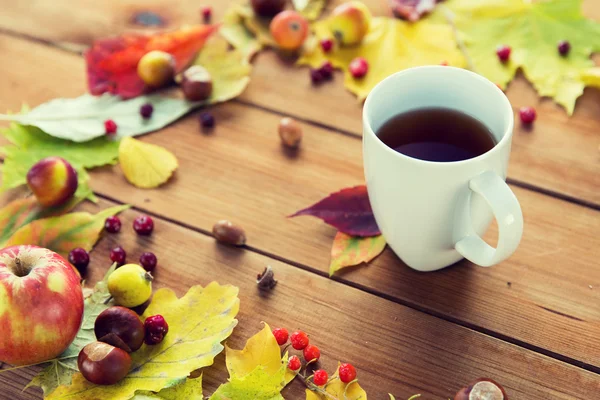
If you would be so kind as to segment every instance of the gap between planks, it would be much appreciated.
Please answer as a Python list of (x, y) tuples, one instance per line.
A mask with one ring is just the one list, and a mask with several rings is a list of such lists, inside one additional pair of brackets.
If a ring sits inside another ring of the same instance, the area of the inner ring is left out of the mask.
[[(347, 286), (423, 313), (442, 320), (452, 323), (479, 333), (511, 344), (521, 348), (541, 354), (548, 357), (582, 369), (600, 375), (600, 367), (586, 363), (539, 346), (534, 345), (495, 331), (442, 313), (415, 303), (391, 296), (366, 286), (335, 276), (330, 278), (326, 272), (278, 255), (249, 245), (241, 246), (246, 250), (292, 266), (327, 279), (331, 279)], [(212, 232), (177, 220), (153, 211), (148, 210), (131, 204), (131, 210), (136, 210), (189, 230), (208, 236), (213, 237)], [(125, 204), (117, 199), (103, 194), (94, 192), (98, 197), (116, 204)]]
[[(286, 117), (292, 117), (304, 123), (355, 139), (362, 140), (362, 136), (354, 132), (346, 130), (317, 121), (295, 115), (282, 112), (265, 106), (242, 100), (236, 98), (230, 101), (249, 107), (261, 110), (269, 113)], [(508, 183), (524, 189), (584, 207), (600, 211), (600, 204), (544, 188), (528, 183), (508, 177), (506, 180)], [(80, 55), (88, 46), (76, 45), (71, 46), (59, 43), (3, 28), (0, 27), (0, 33), (9, 36), (37, 43), (49, 47), (54, 48), (72, 55)]]

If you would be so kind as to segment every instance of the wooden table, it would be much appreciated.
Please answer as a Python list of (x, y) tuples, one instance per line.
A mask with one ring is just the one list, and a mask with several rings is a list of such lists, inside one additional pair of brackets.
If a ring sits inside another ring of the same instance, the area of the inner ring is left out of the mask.
[[(156, 287), (169, 286), (182, 295), (192, 283), (204, 285), (213, 280), (239, 286), (241, 302), (239, 324), (228, 343), (238, 348), (267, 321), (273, 326), (305, 329), (322, 349), (324, 367), (333, 371), (338, 360), (350, 361), (358, 368), (360, 382), (372, 399), (386, 399), (391, 392), (400, 400), (421, 392), (424, 399), (447, 399), (474, 377), (491, 377), (504, 384), (512, 400), (599, 399), (600, 391), (600, 90), (586, 90), (571, 118), (551, 101), (541, 100), (521, 76), (507, 90), (513, 106), (534, 105), (539, 116), (532, 131), (516, 127), (508, 180), (521, 203), (525, 220), (524, 238), (514, 257), (491, 269), (479, 268), (465, 261), (436, 273), (418, 273), (403, 265), (389, 249), (369, 266), (352, 269), (329, 280), (327, 276), (330, 249), (335, 230), (313, 218), (288, 219), (284, 217), (340, 188), (362, 183), (360, 104), (344, 90), (339, 73), (332, 84), (312, 87), (306, 70), (284, 65), (272, 51), (258, 55), (249, 88), (240, 98), (213, 108), (218, 125), (212, 134), (201, 134), (194, 114), (159, 132), (142, 137), (142, 141), (162, 145), (176, 154), (181, 165), (173, 181), (156, 190), (139, 190), (128, 184), (117, 166), (92, 171), (92, 186), (100, 201), (80, 208), (91, 211), (126, 202), (135, 206), (123, 214), (125, 227), (141, 212), (154, 216), (156, 232), (147, 240), (123, 233), (104, 237), (92, 254), (90, 282), (100, 278), (107, 266), (109, 249), (120, 243), (133, 258), (149, 248), (159, 257)], [(84, 62), (79, 52), (94, 39), (137, 28), (135, 14), (147, 10), (161, 16), (167, 28), (200, 21), (199, 6), (212, 4), (215, 21), (221, 18), (230, 1), (164, 0), (89, 0), (17, 1), (1, 0), (0, 7), (0, 109), (18, 110), (23, 102), (33, 106), (56, 97), (75, 97), (85, 92)], [(290, 157), (282, 151), (276, 129), (282, 115), (301, 119), (305, 135), (298, 157)], [(242, 250), (216, 244), (210, 232), (214, 222), (227, 217), (245, 228), (250, 242)], [(41, 398), (36, 390), (21, 391), (37, 369), (33, 368), (0, 374), (0, 399)], [(254, 278), (267, 264), (273, 267), (280, 284), (267, 297), (258, 294)], [(227, 377), (222, 354), (205, 375), (205, 394), (210, 394)], [(282, 393), (288, 399), (303, 399), (303, 385), (297, 381)], [(390, 15), (384, 0), (365, 0), (376, 15)], [(600, 2), (587, 0), (584, 5), (586, 14), (600, 20)], [(14, 194), (3, 197), (3, 205)]]

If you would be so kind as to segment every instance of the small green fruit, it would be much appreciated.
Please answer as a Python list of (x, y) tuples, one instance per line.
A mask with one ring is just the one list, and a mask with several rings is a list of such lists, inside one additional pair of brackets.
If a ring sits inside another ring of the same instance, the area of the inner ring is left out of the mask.
[(137, 264), (126, 264), (113, 272), (108, 279), (108, 289), (116, 304), (129, 308), (138, 306), (147, 301), (150, 297), (152, 293), (152, 275)]

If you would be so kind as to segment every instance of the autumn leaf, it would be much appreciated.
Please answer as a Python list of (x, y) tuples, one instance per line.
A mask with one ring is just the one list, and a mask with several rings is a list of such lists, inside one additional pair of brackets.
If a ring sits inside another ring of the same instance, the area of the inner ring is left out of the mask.
[(95, 41), (90, 49), (85, 52), (85, 58), (87, 63), (88, 85), (90, 92), (94, 95), (99, 95), (107, 92), (112, 94), (119, 95), (125, 99), (138, 96), (149, 90), (137, 74), (137, 65), (142, 56), (153, 50), (158, 50), (170, 53), (175, 59), (177, 72), (182, 71), (194, 58), (203, 45), (205, 41), (215, 30), (215, 26), (207, 25), (185, 27), (176, 31), (151, 35), (127, 34), (118, 37), (103, 39)]
[(77, 212), (55, 217), (51, 217), (37, 220), (23, 226), (15, 232), (5, 244), (5, 246), (22, 245), (27, 244), (40, 246), (54, 251), (67, 258), (69, 253), (73, 248), (80, 247), (90, 251), (98, 239), (103, 228), (105, 219), (118, 213), (130, 207), (129, 205), (122, 205), (106, 209), (94, 215), (86, 212)]
[(223, 24), (221, 26), (219, 30), (220, 35), (224, 37), (235, 49), (241, 52), (246, 60), (249, 60), (264, 47), (255, 36), (254, 33), (247, 28), (245, 22), (247, 18), (244, 6), (237, 4), (235, 4), (228, 8), (224, 16)]
[(9, 127), (0, 131), (0, 132), (11, 144), (0, 148), (0, 153), (4, 155), (4, 164), (2, 170), (2, 191), (26, 184), (26, 175), (30, 168), (41, 159), (52, 156), (62, 157), (71, 163), (78, 170), (80, 190), (84, 190), (87, 184), (81, 184), (88, 178), (83, 168), (92, 168), (108, 164), (112, 164), (116, 161), (118, 154), (118, 143), (102, 137), (85, 143), (75, 143), (50, 136), (38, 128), (12, 123)]
[(439, 0), (388, 0), (393, 13), (396, 17), (405, 19), (413, 22), (419, 20), (423, 15), (432, 11)]
[(369, 262), (380, 254), (384, 249), (386, 245), (386, 240), (382, 235), (362, 238), (350, 236), (339, 231), (335, 236), (331, 253), (331, 261), (329, 271), (330, 277), (339, 270), (343, 268)]
[(162, 288), (155, 292), (153, 299), (142, 317), (143, 319), (152, 315), (161, 314), (169, 323), (169, 332), (160, 344), (152, 346), (144, 345), (132, 355), (132, 367), (130, 373), (117, 384), (107, 386), (95, 385), (89, 382), (79, 373), (75, 374), (70, 386), (60, 386), (47, 398), (48, 400), (63, 399), (94, 400), (98, 399), (127, 400), (134, 396), (136, 392), (141, 390), (155, 392), (183, 383), (191, 371), (213, 364), (213, 358), (223, 350), (221, 343), (231, 334), (237, 323), (235, 317), (239, 309), (238, 288), (228, 285), (222, 286), (214, 282), (205, 287), (194, 286), (179, 300), (171, 289)]
[(283, 399), (279, 393), (297, 374), (288, 370), (287, 365), (288, 357), (286, 353), (282, 358), (280, 348), (269, 326), (265, 324), (264, 328), (248, 340), (243, 350), (234, 350), (226, 345), (226, 365), (230, 375), (229, 382), (221, 385), (215, 393), (211, 396), (210, 400), (243, 399), (264, 400)]
[(293, 5), (295, 9), (299, 12), (306, 18), (311, 21), (318, 19), (325, 7), (327, 0), (292, 0)]
[(132, 184), (140, 188), (154, 188), (166, 182), (171, 176), (178, 166), (178, 162), (175, 156), (167, 150), (157, 145), (142, 142), (132, 138), (125, 138), (121, 140), (119, 151), (119, 158), (120, 166), (127, 180)]
[[(595, 65), (590, 58), (591, 53), (600, 50), (600, 23), (584, 18), (581, 11), (581, 0), (553, 0), (541, 1), (507, 0), (489, 0), (484, 2), (477, 0), (452, 0), (447, 3), (447, 7), (455, 14), (454, 22), (460, 32), (459, 38), (464, 44), (475, 71), (504, 88), (513, 78), (519, 67), (541, 96), (551, 97), (558, 103), (565, 107), (568, 113), (572, 114), (577, 99), (583, 92), (586, 83), (581, 74)], [(512, 49), (510, 60), (505, 63), (500, 62), (495, 53), (498, 45), (509, 45)], [(572, 48), (567, 56), (560, 56), (556, 45), (563, 40), (567, 40)]]
[(109, 275), (113, 272), (116, 267), (116, 262), (106, 273), (103, 280), (99, 281), (95, 286), (90, 296), (87, 297), (84, 302), (84, 314), (81, 327), (76, 337), (69, 347), (57, 358), (50, 361), (48, 366), (38, 373), (24, 389), (24, 390), (32, 386), (38, 386), (42, 388), (45, 396), (49, 395), (53, 391), (60, 385), (69, 385), (73, 374), (78, 372), (77, 357), (81, 349), (89, 343), (96, 340), (94, 332), (94, 323), (96, 318), (101, 312), (109, 307), (107, 301), (110, 297), (107, 286), (107, 280)]
[(189, 378), (184, 380), (183, 382), (171, 387), (163, 389), (157, 393), (145, 391), (138, 391), (136, 395), (130, 400), (204, 400), (202, 388), (202, 376), (191, 379)]
[[(347, 89), (358, 96), (359, 100), (363, 100), (374, 86), (389, 75), (408, 68), (425, 65), (438, 65), (443, 62), (459, 67), (465, 67), (465, 59), (457, 47), (453, 34), (452, 27), (448, 23), (423, 20), (415, 24), (393, 18), (381, 17), (376, 17), (371, 20), (369, 32), (360, 45), (348, 47), (341, 47), (328, 53), (324, 53), (319, 44), (319, 40), (333, 37), (328, 28), (327, 19), (316, 22), (311, 26), (316, 35), (306, 44), (304, 53), (298, 61), (298, 65), (308, 65), (314, 68), (320, 68), (325, 61), (330, 61), (334, 67), (342, 69), (344, 73), (344, 83)], [(369, 65), (369, 70), (366, 76), (362, 78), (354, 78), (348, 70), (348, 66), (353, 59), (359, 56), (365, 58)]]
[(371, 207), (368, 196), (366, 185), (361, 185), (350, 188), (347, 188), (331, 194), (327, 197), (309, 207), (299, 211), (289, 217), (303, 216), (308, 215), (318, 217), (328, 224), (335, 227), (340, 231), (349, 235), (365, 237), (380, 235)]
[(353, 381), (347, 384), (343, 383), (339, 378), (339, 366), (335, 373), (331, 378), (329, 383), (324, 387), (314, 391), (306, 388), (306, 400), (367, 400), (367, 393), (362, 389), (357, 381)]

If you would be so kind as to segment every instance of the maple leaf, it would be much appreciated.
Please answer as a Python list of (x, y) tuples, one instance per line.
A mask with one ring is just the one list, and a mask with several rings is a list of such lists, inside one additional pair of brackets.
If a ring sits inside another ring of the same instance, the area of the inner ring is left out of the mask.
[(127, 400), (134, 396), (136, 392), (141, 390), (154, 392), (183, 383), (190, 372), (212, 364), (215, 356), (223, 350), (221, 342), (231, 334), (237, 323), (235, 317), (239, 310), (238, 288), (228, 285), (222, 286), (214, 281), (204, 288), (200, 286), (192, 286), (182, 298), (178, 299), (172, 290), (163, 288), (155, 292), (151, 303), (146, 310), (142, 319), (152, 315), (162, 314), (169, 324), (169, 332), (160, 344), (152, 346), (144, 345), (132, 355), (132, 369), (125, 378), (116, 384), (108, 386), (95, 385), (87, 381), (79, 372), (73, 376), (71, 385), (59, 387), (48, 396), (48, 400), (63, 399), (94, 400), (98, 399)]
[(330, 277), (339, 270), (343, 268), (369, 262), (383, 252), (386, 245), (386, 240), (382, 235), (364, 238), (358, 237), (354, 237), (338, 232), (335, 236), (331, 252), (331, 261), (329, 271)]
[(96, 284), (91, 294), (87, 296), (84, 302), (84, 313), (81, 327), (71, 345), (59, 356), (55, 359), (49, 361), (49, 365), (37, 374), (32, 380), (24, 389), (24, 390), (32, 386), (38, 386), (42, 388), (45, 396), (49, 395), (53, 391), (60, 385), (66, 385), (70, 384), (72, 375), (78, 371), (77, 361), (77, 357), (81, 349), (86, 345), (96, 340), (94, 329), (94, 323), (96, 318), (101, 312), (109, 307), (107, 301), (110, 297), (107, 285), (108, 276), (117, 268), (115, 262), (106, 273), (103, 279)]
[[(474, 70), (504, 88), (513, 78), (519, 67), (541, 96), (551, 97), (558, 103), (565, 107), (568, 113), (572, 114), (577, 99), (583, 92), (586, 83), (581, 74), (595, 65), (590, 58), (591, 53), (600, 50), (600, 23), (584, 18), (581, 12), (581, 0), (549, 0), (536, 2), (521, 0), (452, 0), (447, 3), (447, 7), (454, 13), (455, 24), (459, 31), (459, 40), (463, 41)], [(512, 49), (510, 60), (505, 63), (500, 62), (495, 53), (498, 45), (509, 45)], [(567, 56), (560, 56), (556, 45), (563, 40), (568, 40), (572, 48)]]
[[(309, 39), (301, 58), (296, 62), (300, 65), (308, 65), (314, 68), (320, 68), (325, 61), (330, 61), (334, 67), (342, 69), (344, 73), (344, 83), (347, 89), (358, 96), (359, 100), (363, 100), (374, 86), (389, 75), (408, 68), (425, 65), (438, 65), (442, 62), (446, 62), (450, 65), (461, 67), (466, 65), (464, 57), (457, 47), (453, 34), (453, 28), (443, 21), (438, 22), (425, 20), (415, 24), (405, 22), (394, 18), (376, 17), (371, 20), (370, 30), (360, 45), (340, 48), (325, 54), (318, 42), (323, 39), (333, 38), (326, 19), (310, 25), (316, 35)], [(362, 78), (358, 79), (353, 77), (348, 69), (350, 62), (358, 56), (365, 58), (369, 65), (369, 72)]]
[(77, 212), (54, 217), (50, 217), (33, 221), (21, 227), (6, 241), (5, 246), (22, 245), (35, 245), (52, 250), (67, 258), (69, 253), (73, 248), (80, 247), (88, 251), (92, 249), (104, 227), (104, 223), (106, 218), (114, 215), (130, 207), (130, 205), (122, 205), (106, 209), (94, 215), (86, 212)]
[(156, 34), (152, 35), (128, 34), (113, 38), (108, 38), (95, 41), (90, 49), (85, 52), (85, 58), (87, 63), (88, 85), (90, 92), (94, 95), (99, 95), (107, 92), (112, 94), (119, 95), (125, 99), (135, 97), (142, 94), (148, 89), (137, 73), (137, 65), (142, 56), (153, 50), (159, 50), (172, 54), (175, 60), (177, 72), (181, 71), (191, 62), (203, 45), (205, 41), (214, 31), (217, 27), (209, 25), (202, 25), (183, 28), (176, 31)]
[(367, 395), (356, 380), (346, 384), (339, 379), (339, 365), (338, 368), (328, 384), (323, 388), (314, 388), (316, 390), (306, 389), (306, 400), (367, 400)]
[(437, 2), (442, 0), (388, 0), (393, 13), (396, 17), (406, 19), (413, 22), (418, 20), (425, 14), (431, 12), (434, 8)]
[(157, 393), (146, 391), (138, 391), (134, 397), (129, 400), (204, 400), (202, 388), (202, 376), (196, 378), (189, 378), (184, 380), (183, 382), (171, 387), (163, 389)]
[(170, 152), (162, 147), (153, 144), (145, 143), (135, 139), (127, 137), (121, 140), (119, 150), (119, 160), (120, 166), (127, 180), (132, 184), (140, 188), (154, 188), (166, 182), (171, 176), (178, 166), (178, 162), (175, 156)]
[(309, 207), (299, 211), (289, 216), (290, 218), (300, 216), (311, 215), (319, 218), (328, 224), (335, 227), (341, 232), (354, 236), (367, 237), (381, 235), (375, 220), (368, 197), (367, 189), (365, 185), (350, 187), (331, 194), (327, 197)]
[(222, 384), (210, 398), (212, 400), (241, 399), (268, 400), (283, 399), (279, 393), (297, 374), (287, 368), (288, 357), (286, 353), (282, 358), (280, 348), (269, 326), (265, 323), (264, 328), (248, 340), (243, 350), (235, 350), (226, 346), (226, 365), (230, 375), (229, 382)]

